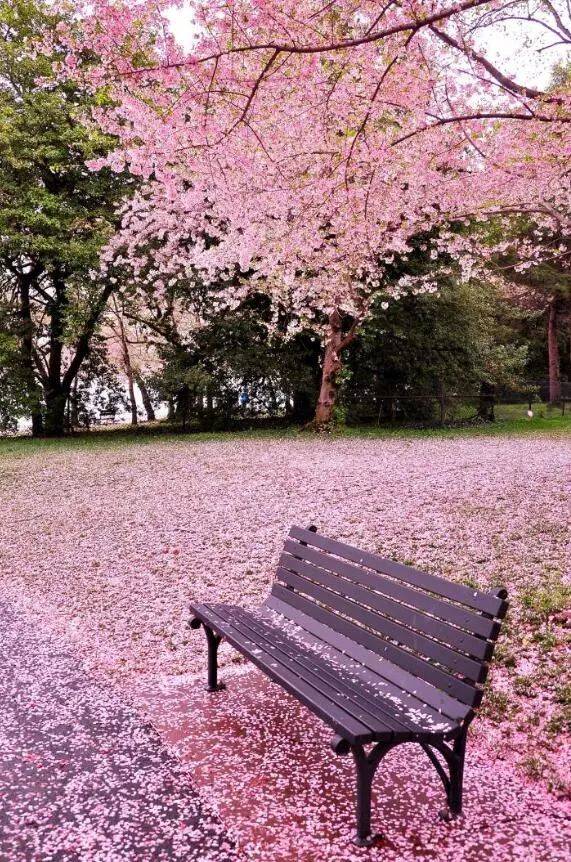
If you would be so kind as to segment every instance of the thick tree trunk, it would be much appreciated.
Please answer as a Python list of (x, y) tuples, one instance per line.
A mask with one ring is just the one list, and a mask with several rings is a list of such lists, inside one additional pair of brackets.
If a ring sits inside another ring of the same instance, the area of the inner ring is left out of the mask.
[(147, 416), (147, 421), (155, 421), (156, 417), (155, 411), (147, 388), (143, 377), (139, 374), (135, 374), (135, 380), (140, 392), (143, 403)]
[(65, 429), (65, 412), (69, 393), (59, 387), (57, 388), (47, 389), (44, 394), (46, 407), (45, 411), (44, 428), (45, 435), (49, 437), (60, 437), (64, 435)]
[(49, 437), (59, 437), (65, 434), (65, 414), (72, 381), (62, 383), (62, 375), (64, 324), (64, 318), (67, 301), (65, 283), (59, 275), (54, 275), (53, 281), (55, 295), (48, 305), (50, 321), (50, 342), (47, 379), (44, 384), (45, 417), (44, 424), (45, 435)]
[(560, 363), (558, 339), (558, 313), (559, 297), (553, 297), (550, 302), (549, 307), (547, 326), (548, 362), (549, 390), (549, 402), (552, 403), (559, 401), (561, 396), (560, 369)]
[(44, 423), (42, 414), (40, 410), (33, 410), (31, 414), (32, 436), (36, 438), (44, 436)]
[(342, 318), (339, 310), (335, 309), (329, 317), (329, 330), (326, 340), (323, 361), (321, 381), (315, 414), (314, 425), (317, 430), (325, 428), (332, 423), (338, 392), (338, 376), (342, 367), (341, 356), (342, 351), (355, 337), (356, 322), (351, 328), (348, 334), (344, 336), (342, 330)]

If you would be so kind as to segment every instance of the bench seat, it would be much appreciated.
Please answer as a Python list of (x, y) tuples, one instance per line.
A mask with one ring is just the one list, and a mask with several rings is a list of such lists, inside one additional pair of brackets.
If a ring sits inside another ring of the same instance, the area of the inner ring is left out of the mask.
[[(380, 741), (427, 741), (433, 736), (451, 740), (461, 731), (461, 721), (470, 710), (456, 702), (448, 703), (448, 711), (454, 714), (454, 718), (425, 703), (418, 689), (420, 682), (392, 663), (364, 650), (360, 662), (342, 650), (352, 647), (333, 629), (322, 627), (318, 635), (309, 631), (311, 619), (298, 614), (297, 623), (267, 607), (252, 611), (225, 604), (199, 604), (192, 606), (194, 616), (210, 627), (272, 679), (304, 703), (336, 732), (353, 744), (364, 744)], [(435, 689), (437, 699), (444, 700)], [(287, 613), (287, 605), (279, 608)]]

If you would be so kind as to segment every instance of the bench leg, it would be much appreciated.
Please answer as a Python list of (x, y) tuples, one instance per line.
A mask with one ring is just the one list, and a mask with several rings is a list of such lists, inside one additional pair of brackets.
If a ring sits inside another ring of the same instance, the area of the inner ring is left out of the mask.
[(217, 677), (218, 670), (217, 659), (218, 648), (221, 640), (221, 636), (216, 635), (214, 631), (208, 626), (198, 617), (191, 618), (189, 625), (193, 629), (199, 629), (201, 625), (203, 627), (207, 638), (208, 654), (207, 689), (211, 692), (222, 690), (226, 687), (223, 683), (219, 683)]
[(219, 683), (217, 678), (218, 674), (217, 655), (221, 637), (215, 634), (212, 629), (205, 625), (204, 628), (206, 634), (208, 647), (208, 678), (207, 687), (208, 691), (213, 692), (221, 690), (225, 688), (224, 683)]
[(371, 833), (371, 797), (372, 783), (375, 773), (377, 764), (372, 763), (361, 745), (351, 748), (356, 767), (356, 823), (357, 829), (354, 842), (357, 846), (366, 847), (371, 846), (384, 836)]
[(352, 842), (361, 847), (369, 847), (383, 838), (383, 834), (371, 834), (371, 797), (372, 783), (377, 769), (384, 756), (394, 747), (396, 743), (376, 743), (367, 753), (362, 745), (352, 745), (340, 736), (335, 736), (330, 746), (336, 754), (341, 755), (352, 753), (356, 768), (356, 835)]
[[(438, 750), (444, 755), (448, 765), (449, 775), (443, 774), (443, 769), (435, 763), (437, 769), (443, 781), (447, 798), (447, 808), (440, 810), (439, 814), (440, 820), (451, 821), (462, 814), (463, 790), (463, 779), (467, 732), (468, 728), (466, 724), (461, 735), (456, 738), (452, 747), (448, 747), (443, 744), (438, 746)], [(434, 759), (430, 752), (427, 753), (434, 764)]]
[(455, 741), (453, 748), (453, 756), (450, 762), (450, 786), (448, 796), (448, 804), (450, 813), (452, 817), (459, 816), (462, 812), (463, 780), (466, 740), (467, 732), (463, 732)]

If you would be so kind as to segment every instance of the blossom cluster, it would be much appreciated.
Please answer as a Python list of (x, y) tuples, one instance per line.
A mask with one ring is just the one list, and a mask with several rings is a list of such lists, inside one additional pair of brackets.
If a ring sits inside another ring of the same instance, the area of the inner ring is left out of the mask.
[[(447, 227), (506, 212), (527, 212), (547, 226), (568, 217), (570, 184), (567, 167), (571, 146), (568, 85), (546, 93), (508, 77), (480, 50), (481, 35), (493, 34), (511, 15), (528, 14), (532, 48), (543, 46), (532, 35), (550, 28), (566, 40), (568, 31), (553, 4), (540, 1), (532, 14), (525, 4), (469, 0), (447, 4), (408, 0), (395, 4), (372, 3), (366, 10), (349, 0), (332, 5), (303, 0), (193, 2), (183, 7), (194, 19), (196, 37), (190, 47), (182, 48), (168, 28), (167, 3), (91, 1), (77, 4), (82, 26), (61, 34), (73, 63), (62, 63), (62, 74), (85, 74), (92, 86), (106, 86), (113, 95), (112, 107), (98, 110), (95, 120), (118, 138), (119, 146), (106, 161), (114, 170), (130, 169), (145, 185), (126, 209), (123, 233), (109, 246), (108, 257), (124, 248), (136, 269), (140, 250), (159, 237), (155, 263), (165, 277), (193, 266), (207, 283), (227, 279), (227, 301), (236, 301), (237, 273), (248, 273), (253, 284), (300, 313), (338, 309), (360, 319), (368, 313), (370, 294), (383, 285), (383, 260), (409, 255), (414, 237), (444, 230), (440, 246), (452, 251), (458, 247)], [(101, 58), (97, 64), (83, 62), (87, 47)], [(473, 258), (474, 246), (463, 249), (465, 257)]]

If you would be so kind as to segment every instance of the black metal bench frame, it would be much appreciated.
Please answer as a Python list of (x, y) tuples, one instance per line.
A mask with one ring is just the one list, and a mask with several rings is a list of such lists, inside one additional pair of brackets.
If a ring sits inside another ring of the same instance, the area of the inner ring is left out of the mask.
[(248, 611), (232, 605), (192, 604), (191, 628), (204, 627), (208, 646), (208, 690), (214, 692), (225, 688), (218, 680), (217, 651), (223, 637), (277, 683), (299, 699), (336, 731), (330, 746), (338, 756), (352, 753), (356, 768), (356, 845), (369, 846), (382, 836), (371, 834), (371, 787), (377, 768), (386, 754), (399, 744), (416, 741), (429, 758), (444, 786), (448, 806), (439, 815), (448, 820), (462, 813), (463, 775), (468, 728), (481, 701), (490, 660), (508, 606), (506, 589), (484, 592), (431, 575), (322, 536), (313, 525), (306, 530), (293, 526), (284, 547), (270, 595), (258, 611)]

